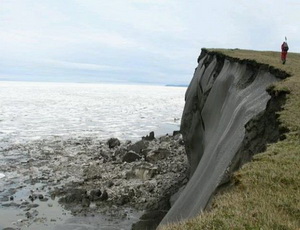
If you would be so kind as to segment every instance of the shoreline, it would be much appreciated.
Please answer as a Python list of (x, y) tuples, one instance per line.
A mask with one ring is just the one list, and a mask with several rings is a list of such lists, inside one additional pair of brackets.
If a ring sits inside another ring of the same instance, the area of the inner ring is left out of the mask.
[[(26, 156), (16, 165), (9, 165), (0, 173), (9, 174), (17, 171), (23, 178), (17, 176), (10, 182), (7, 177), (2, 178), (8, 186), (4, 189), (0, 189), (0, 213), (17, 212), (17, 220), (10, 224), (7, 219), (0, 227), (5, 228), (10, 227), (14, 229), (33, 229), (41, 226), (45, 229), (56, 229), (56, 225), (61, 229), (69, 229), (68, 220), (72, 219), (72, 224), (76, 223), (78, 227), (83, 223), (92, 229), (103, 224), (109, 229), (115, 229), (114, 224), (125, 229), (130, 229), (133, 222), (136, 229), (145, 226), (155, 228), (169, 207), (169, 198), (181, 187), (187, 182), (187, 161), (181, 135), (177, 134), (173, 136), (166, 135), (154, 139), (154, 133), (150, 133), (150, 135), (137, 142), (121, 141), (113, 137), (106, 141), (90, 138), (70, 138), (66, 140), (56, 137), (45, 140), (34, 141), (27, 145), (18, 145), (11, 149), (3, 150), (20, 156), (26, 152)], [(102, 217), (103, 221), (98, 222)]]

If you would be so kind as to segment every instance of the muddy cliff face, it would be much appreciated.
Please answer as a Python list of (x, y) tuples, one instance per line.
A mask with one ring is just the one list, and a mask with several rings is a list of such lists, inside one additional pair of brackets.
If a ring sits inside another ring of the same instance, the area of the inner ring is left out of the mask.
[(270, 86), (281, 78), (287, 77), (287, 75), (271, 67), (248, 60), (240, 60), (228, 57), (216, 52), (209, 52), (203, 49), (198, 60), (198, 64), (191, 82), (187, 90), (185, 98), (186, 102), (182, 118), (181, 129), (190, 166), (190, 180), (181, 194), (161, 223), (161, 225), (196, 216), (206, 207), (210, 199), (218, 187), (227, 182), (232, 171), (237, 169), (245, 162), (249, 161), (254, 154), (263, 151), (267, 142), (273, 142), (282, 136), (276, 117), (276, 113), (284, 102), (285, 95), (275, 94)]

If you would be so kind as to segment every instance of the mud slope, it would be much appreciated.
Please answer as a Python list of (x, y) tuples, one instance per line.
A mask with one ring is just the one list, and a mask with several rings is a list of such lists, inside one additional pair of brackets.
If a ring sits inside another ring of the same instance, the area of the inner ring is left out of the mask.
[(205, 208), (213, 194), (219, 186), (227, 182), (231, 172), (239, 167), (246, 161), (250, 160), (253, 154), (263, 151), (266, 143), (276, 141), (280, 136), (275, 112), (279, 110), (284, 101), (285, 95), (274, 95), (270, 86), (281, 78), (286, 78), (287, 74), (266, 65), (247, 60), (241, 60), (225, 56), (220, 53), (207, 51), (203, 49), (198, 60), (198, 66), (195, 71), (193, 78), (186, 93), (186, 102), (182, 118), (181, 128), (190, 165), (190, 179), (187, 185), (175, 203), (162, 221), (161, 225), (174, 222), (196, 216), (201, 211)]

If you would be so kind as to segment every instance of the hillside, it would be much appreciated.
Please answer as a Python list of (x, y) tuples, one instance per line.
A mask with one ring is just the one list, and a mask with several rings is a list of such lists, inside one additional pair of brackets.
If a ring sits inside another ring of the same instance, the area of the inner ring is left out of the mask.
[(178, 229), (300, 229), (300, 162), (300, 84), (300, 54), (290, 53), (289, 52), (286, 65), (280, 63), (280, 52), (263, 52), (237, 49), (229, 50), (209, 49), (208, 53), (215, 53), (239, 60), (253, 60), (258, 63), (267, 64), (270, 71), (277, 71), (277, 69), (287, 72), (290, 76), (286, 79), (273, 84), (272, 88), (272, 92), (276, 94), (283, 92), (288, 94), (283, 110), (278, 113), (278, 118), (281, 124), (281, 130), (289, 130), (285, 135), (285, 139), (273, 144), (269, 144), (266, 151), (254, 156), (252, 162), (246, 164), (238, 171), (233, 176), (231, 180), (231, 186), (216, 195), (211, 202), (208, 209), (196, 218), (163, 228), (164, 230)]

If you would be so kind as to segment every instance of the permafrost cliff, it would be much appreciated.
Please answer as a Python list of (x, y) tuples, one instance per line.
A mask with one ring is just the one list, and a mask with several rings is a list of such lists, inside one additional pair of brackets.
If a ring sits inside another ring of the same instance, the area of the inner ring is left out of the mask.
[(244, 163), (250, 160), (253, 155), (264, 150), (267, 143), (276, 141), (280, 138), (283, 131), (279, 129), (276, 112), (280, 110), (286, 98), (284, 93), (275, 93), (272, 89), (271, 84), (287, 77), (286, 73), (264, 64), (249, 60), (241, 60), (226, 56), (221, 53), (202, 49), (194, 75), (185, 95), (186, 103), (182, 117), (181, 130), (184, 140), (190, 166), (190, 180), (176, 201), (162, 221), (161, 225), (174, 222), (193, 217), (205, 209), (210, 199), (220, 186), (228, 182), (232, 171), (236, 170)]

